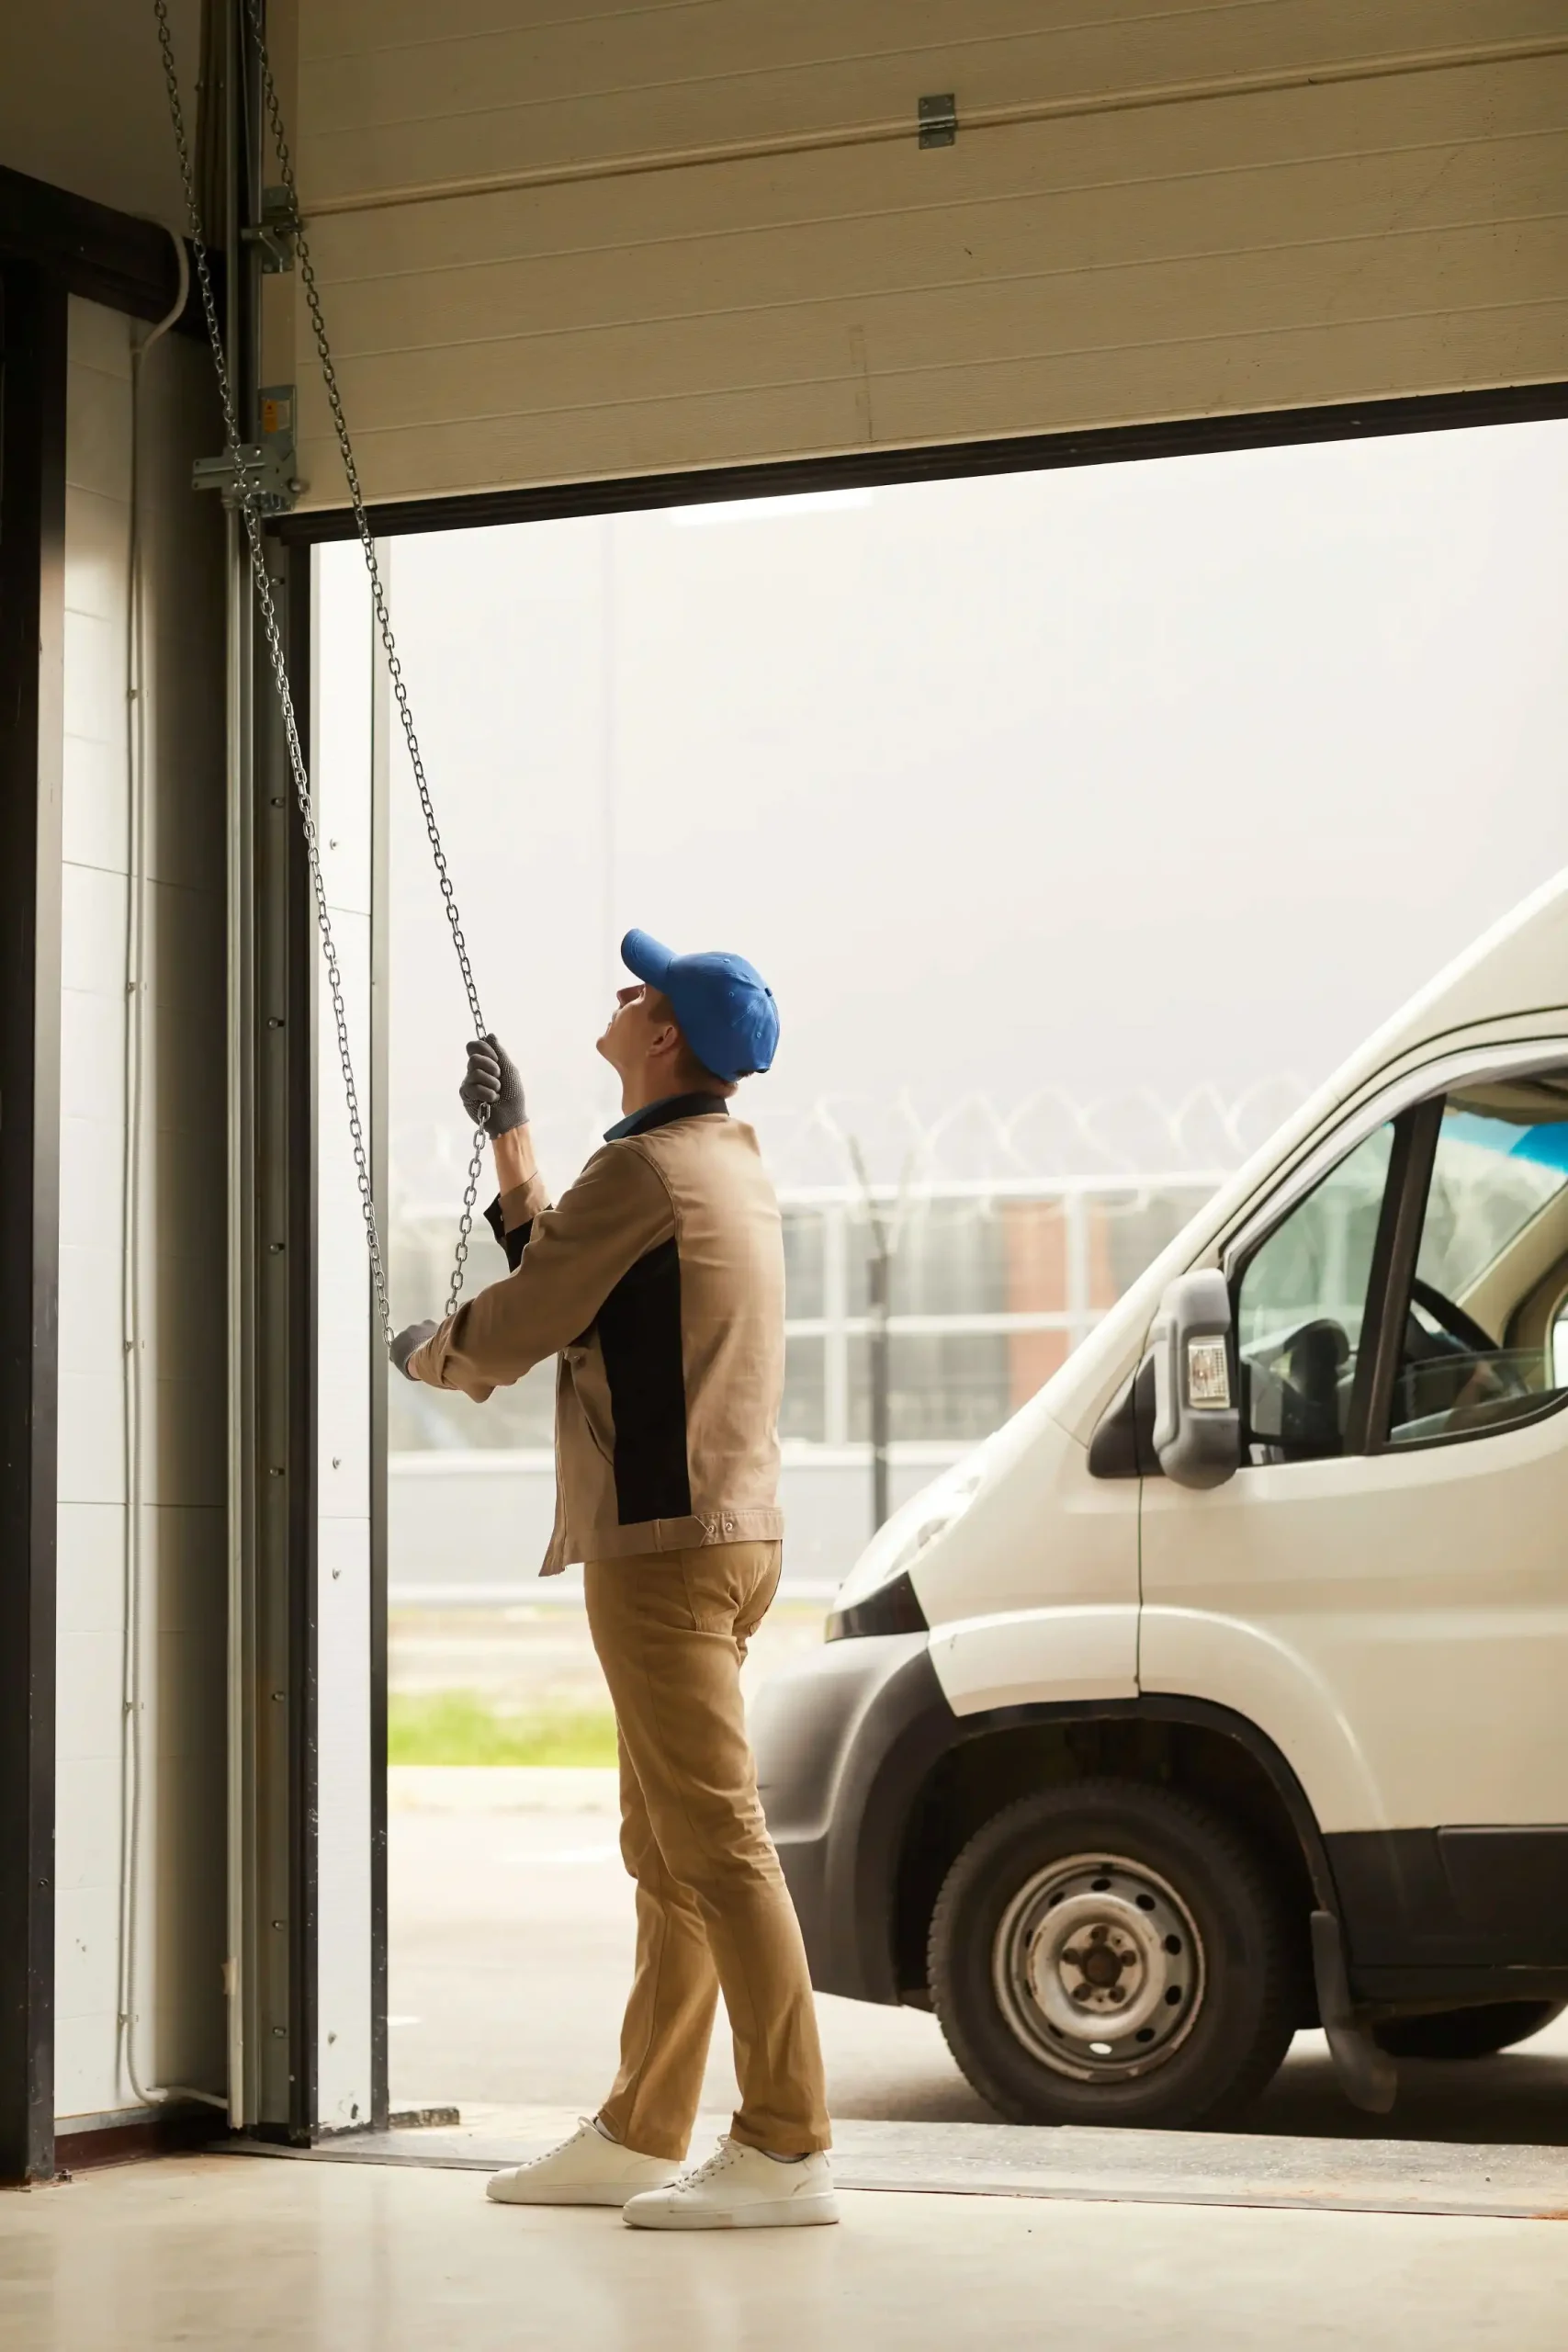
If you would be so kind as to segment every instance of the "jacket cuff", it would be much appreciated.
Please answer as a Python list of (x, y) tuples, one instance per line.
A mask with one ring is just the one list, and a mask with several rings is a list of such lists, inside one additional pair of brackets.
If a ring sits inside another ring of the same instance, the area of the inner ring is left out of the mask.
[(534, 1218), (547, 1203), (547, 1193), (542, 1179), (536, 1173), (521, 1185), (502, 1193), (484, 1211), (486, 1221), (505, 1252), (510, 1272), (516, 1272), (531, 1234)]

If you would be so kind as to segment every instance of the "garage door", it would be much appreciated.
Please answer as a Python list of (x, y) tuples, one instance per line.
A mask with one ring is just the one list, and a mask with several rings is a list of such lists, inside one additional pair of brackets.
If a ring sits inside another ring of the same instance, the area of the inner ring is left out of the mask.
[[(1568, 379), (1568, 0), (297, 0), (297, 23), (277, 28), (305, 208), (368, 493), (386, 501)], [(299, 381), (306, 505), (343, 503), (292, 278), (270, 281), (268, 373)]]

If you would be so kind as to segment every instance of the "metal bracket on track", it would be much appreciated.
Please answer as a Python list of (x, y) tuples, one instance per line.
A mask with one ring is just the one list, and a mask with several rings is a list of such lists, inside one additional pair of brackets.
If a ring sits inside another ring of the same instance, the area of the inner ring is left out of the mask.
[(288, 188), (276, 185), (262, 189), (260, 222), (241, 230), (242, 241), (259, 248), (261, 272), (265, 276), (293, 272), (295, 266), (295, 243), (299, 230), (299, 217)]
[(259, 442), (239, 445), (236, 462), (227, 454), (197, 461), (192, 472), (196, 490), (217, 490), (226, 508), (269, 516), (289, 512), (305, 486), (297, 474), (294, 431), (295, 387), (288, 385), (260, 388), (258, 401), (261, 435)]

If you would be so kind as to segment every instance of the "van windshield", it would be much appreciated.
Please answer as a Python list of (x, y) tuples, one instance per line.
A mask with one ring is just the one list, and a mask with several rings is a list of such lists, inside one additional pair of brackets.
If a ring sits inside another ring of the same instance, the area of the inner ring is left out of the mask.
[(1471, 1098), (1454, 1096), (1446, 1104), (1417, 1262), (1417, 1276), (1461, 1303), (1545, 1207), (1568, 1187), (1568, 1116), (1552, 1122), (1510, 1120), (1471, 1108)]

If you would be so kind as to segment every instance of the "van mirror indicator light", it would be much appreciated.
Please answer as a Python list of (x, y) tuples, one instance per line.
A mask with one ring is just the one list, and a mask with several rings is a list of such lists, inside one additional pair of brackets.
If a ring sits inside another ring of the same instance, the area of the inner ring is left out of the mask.
[(1155, 1377), (1154, 1449), (1163, 1473), (1178, 1484), (1202, 1490), (1224, 1483), (1239, 1466), (1241, 1419), (1235, 1404), (1231, 1361), (1233, 1340), (1231, 1303), (1224, 1274), (1207, 1267), (1179, 1277), (1166, 1291), (1150, 1339)]
[(1189, 1336), (1186, 1343), (1187, 1403), (1193, 1411), (1229, 1411), (1232, 1402), (1227, 1344), (1223, 1338)]

